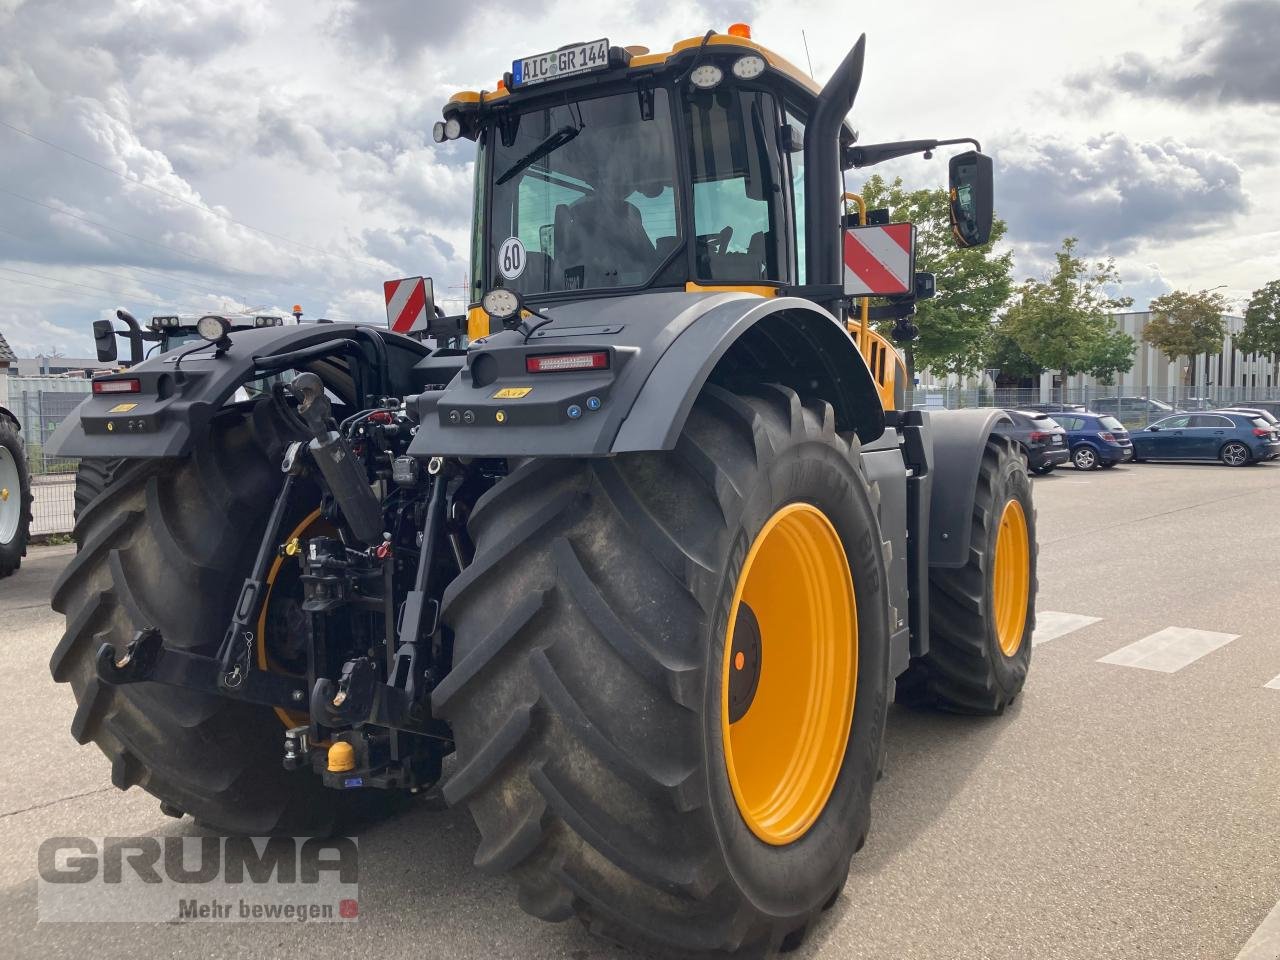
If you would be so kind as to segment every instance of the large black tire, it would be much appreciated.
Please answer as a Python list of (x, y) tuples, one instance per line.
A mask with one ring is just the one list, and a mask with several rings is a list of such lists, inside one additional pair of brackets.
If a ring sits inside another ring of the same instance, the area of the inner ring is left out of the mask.
[[(993, 435), (987, 442), (981, 462), (973, 510), (969, 561), (961, 568), (934, 568), (930, 570), (929, 619), (930, 648), (925, 657), (913, 659), (907, 671), (897, 681), (897, 699), (902, 702), (960, 713), (986, 715), (999, 714), (1012, 703), (1024, 685), (1031, 659), (1037, 587), (1036, 517), (1028, 479), (1015, 449), (1006, 439)], [(1010, 657), (1002, 650), (997, 637), (994, 597), (995, 544), (1002, 512), (1011, 498), (1020, 501), (1029, 537), (1029, 592), (1025, 622), (1018, 649)]]
[[(875, 492), (863, 477), (858, 442), (836, 435), (831, 407), (776, 385), (744, 397), (710, 385), (697, 400), (674, 451), (603, 459), (527, 461), (479, 500), (469, 524), (477, 549), (474, 561), (445, 593), (443, 617), (454, 634), (455, 667), (434, 692), (433, 707), (453, 724), (459, 764), (443, 790), (449, 803), (468, 802), (482, 835), (476, 866), (514, 875), (523, 909), (549, 921), (578, 917), (601, 936), (666, 956), (761, 950), (797, 944), (815, 916), (835, 899), (869, 827), (870, 797), (879, 764), (888, 688), (887, 605)], [(854, 716), (836, 785), (811, 828), (788, 845), (765, 844), (750, 831), (732, 798), (721, 737), (721, 671), (730, 605), (749, 545), (779, 507), (798, 500), (818, 506), (834, 525), (852, 568), (860, 641)]]
[(335, 795), (308, 773), (287, 773), (281, 766), (283, 727), (271, 709), (150, 683), (113, 687), (98, 681), (93, 660), (101, 643), (110, 642), (119, 652), (143, 626), (158, 627), (168, 645), (209, 655), (217, 651), (243, 580), (251, 565), (281, 478), (278, 465), (283, 438), (268, 404), (258, 404), (252, 416), (236, 410), (219, 415), (187, 458), (131, 461), (80, 514), (74, 532), (79, 551), (54, 586), (52, 605), (67, 618), (66, 630), (49, 663), (55, 681), (70, 683), (78, 705), (70, 731), (79, 743), (95, 742), (111, 761), (111, 781), (122, 790), (138, 784), (161, 800), (168, 812), (184, 811), (217, 830), (239, 834), (309, 834), (327, 831), (335, 820)]
[(0, 448), (4, 451), (0, 456), (11, 469), (6, 471), (6, 476), (16, 476), (16, 486), (12, 489), (0, 479), (0, 529), (0, 579), (17, 572), (26, 553), (32, 514), (33, 497), (23, 444), (17, 427), (9, 417), (0, 412)]
[(125, 461), (119, 458), (84, 457), (80, 459), (77, 466), (74, 495), (74, 518), (78, 520), (82, 512), (105, 491), (112, 481), (113, 476)]

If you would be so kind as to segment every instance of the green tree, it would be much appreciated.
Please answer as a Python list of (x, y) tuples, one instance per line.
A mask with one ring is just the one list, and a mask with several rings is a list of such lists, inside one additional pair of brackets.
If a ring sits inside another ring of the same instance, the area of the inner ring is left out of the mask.
[(998, 325), (1002, 335), (1009, 336), (1032, 362), (1045, 369), (1058, 371), (1064, 377), (1087, 372), (1105, 383), (1113, 381), (1115, 373), (1130, 370), (1134, 361), (1135, 340), (1117, 328), (1111, 314), (1132, 304), (1132, 297), (1113, 296), (1107, 291), (1121, 282), (1113, 259), (1090, 264), (1076, 254), (1077, 239), (1067, 237), (1056, 257), (1056, 266), (1044, 280), (1028, 279), (1018, 287), (1013, 302)]
[(1271, 356), (1272, 372), (1271, 382), (1273, 386), (1280, 382), (1280, 280), (1274, 280), (1253, 292), (1245, 311), (1243, 328), (1236, 340), (1236, 346), (1244, 352)]
[(1220, 354), (1226, 333), (1226, 325), (1222, 315), (1226, 306), (1223, 296), (1219, 293), (1207, 290), (1192, 292), (1175, 290), (1151, 301), (1149, 307), (1151, 315), (1143, 330), (1144, 340), (1165, 354), (1171, 363), (1177, 363), (1179, 358), (1184, 356), (1188, 359), (1184, 369), (1184, 385), (1189, 386), (1194, 383), (1194, 361), (1198, 354)]
[(1006, 377), (1017, 380), (1039, 377), (1045, 369), (1025, 352), (1010, 334), (1001, 321), (996, 324), (992, 332), (988, 354), (983, 364), (984, 368), (999, 370)]
[(909, 390), (914, 383), (915, 371), (921, 367), (941, 376), (952, 374), (964, 377), (981, 370), (989, 348), (992, 322), (996, 312), (1007, 301), (1011, 288), (1012, 252), (997, 254), (993, 248), (1006, 233), (1005, 221), (994, 219), (991, 243), (982, 247), (962, 249), (956, 246), (952, 233), (947, 189), (906, 190), (900, 177), (890, 182), (875, 174), (864, 185), (861, 194), (870, 209), (888, 208), (892, 222), (909, 221), (917, 227), (916, 270), (935, 273), (938, 293), (934, 298), (918, 302), (914, 322), (919, 328), (918, 338), (903, 345)]

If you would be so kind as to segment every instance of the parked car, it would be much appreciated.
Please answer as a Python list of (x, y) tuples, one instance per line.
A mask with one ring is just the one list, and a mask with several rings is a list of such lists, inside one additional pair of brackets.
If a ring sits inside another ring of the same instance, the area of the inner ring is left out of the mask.
[(1108, 468), (1133, 459), (1134, 449), (1128, 432), (1122, 423), (1113, 416), (1084, 411), (1058, 414), (1053, 418), (1066, 430), (1071, 459), (1076, 469), (1089, 470), (1099, 467)]
[(1059, 412), (1076, 411), (1084, 411), (1087, 409), (1085, 405), (1076, 403), (1050, 403), (1041, 403), (1022, 405), (1017, 409), (1029, 412), (1037, 412), (1046, 413), (1052, 415)]
[(1201, 413), (1185, 413), (1165, 418), (1131, 434), (1135, 460), (1219, 460), (1230, 466), (1240, 466), (1280, 456), (1280, 432), (1261, 416), (1224, 410)]
[(1028, 470), (1038, 474), (1046, 474), (1069, 459), (1070, 454), (1065, 431), (1050, 415), (1037, 411), (1005, 410), (1014, 423), (1001, 425), (996, 429), (1015, 440), (1027, 458)]
[(1280, 424), (1280, 419), (1273, 413), (1263, 408), (1258, 408), (1248, 404), (1242, 404), (1221, 408), (1229, 412), (1236, 412), (1260, 416), (1273, 426), (1273, 428)]
[(1180, 411), (1165, 402), (1144, 397), (1111, 397), (1109, 398), (1097, 398), (1090, 403), (1089, 409), (1095, 413), (1108, 414), (1117, 418), (1128, 427), (1139, 425), (1143, 426)]
[(1209, 411), (1218, 409), (1219, 405), (1213, 399), (1205, 397), (1184, 397), (1178, 404), (1179, 409), (1185, 411)]
[(1280, 419), (1280, 400), (1251, 400), (1237, 404), (1233, 404), (1232, 407), (1238, 407), (1244, 409), (1257, 409), (1266, 411), (1272, 415)]

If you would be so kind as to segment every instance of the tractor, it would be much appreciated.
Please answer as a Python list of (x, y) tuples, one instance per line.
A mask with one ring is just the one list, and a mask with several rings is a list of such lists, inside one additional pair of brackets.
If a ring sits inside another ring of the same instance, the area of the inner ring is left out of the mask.
[[(231, 329), (222, 318), (201, 318), (198, 341), (93, 381), (93, 393), (53, 437), (57, 455), (121, 459), (112, 481), (79, 515), (76, 553), (51, 597), (68, 624), (50, 667), (78, 700), (71, 733), (109, 756), (113, 784), (152, 792), (166, 813), (240, 835), (336, 830), (347, 813), (399, 793), (428, 790), (471, 810), (480, 833), (475, 865), (512, 878), (521, 908), (551, 922), (576, 917), (602, 937), (665, 955), (757, 953), (793, 947), (839, 894), (868, 831), (890, 700), (967, 714), (1001, 714), (1022, 689), (1030, 662), (1036, 588), (1036, 521), (1025, 463), (997, 428), (1000, 412), (907, 410), (902, 360), (873, 322), (909, 338), (915, 300), (932, 292), (934, 278), (913, 272), (911, 225), (890, 223), (841, 188), (846, 171), (953, 143), (974, 145), (948, 161), (955, 242), (986, 244), (992, 220), (992, 163), (970, 139), (861, 144), (846, 121), (862, 80), (865, 36), (822, 87), (735, 25), (654, 52), (599, 40), (516, 58), (494, 90), (458, 93), (445, 104), (435, 139), (473, 141), (477, 150), (468, 312), (444, 317), (424, 303), (418, 336), (358, 323)], [(236, 390), (267, 377), (272, 388), (246, 400)]]
[(0, 404), (0, 578), (8, 577), (18, 570), (26, 553), (32, 516), (33, 497), (23, 441), (20, 435), (21, 426), (18, 416)]

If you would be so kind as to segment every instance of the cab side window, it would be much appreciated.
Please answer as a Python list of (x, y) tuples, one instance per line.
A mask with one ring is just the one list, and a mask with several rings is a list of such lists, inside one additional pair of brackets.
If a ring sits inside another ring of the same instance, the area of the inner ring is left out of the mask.
[(726, 87), (691, 97), (687, 106), (695, 229), (695, 266), (697, 279), (753, 284), (783, 281), (786, 261), (784, 232), (783, 175), (778, 149), (779, 133), (776, 103), (770, 93)]
[(790, 174), (794, 230), (793, 248), (796, 262), (796, 280), (799, 285), (806, 283), (804, 161), (803, 146), (807, 118), (792, 105), (788, 105), (785, 112), (786, 135), (781, 143), (787, 156)]

